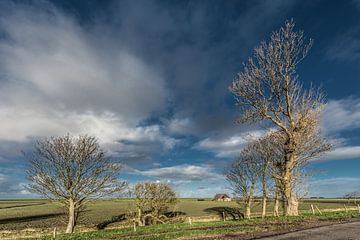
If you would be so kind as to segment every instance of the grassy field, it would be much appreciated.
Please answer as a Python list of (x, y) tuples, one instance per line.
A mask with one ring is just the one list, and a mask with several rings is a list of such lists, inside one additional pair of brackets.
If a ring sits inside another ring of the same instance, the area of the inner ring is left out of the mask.
[[(347, 212), (330, 212), (314, 215), (305, 213), (298, 217), (278, 217), (280, 218), (269, 217), (265, 219), (255, 218), (249, 220), (233, 221), (199, 222), (191, 224), (183, 223), (156, 225), (142, 227), (138, 227), (136, 231), (130, 227), (121, 229), (101, 230), (81, 233), (77, 233), (70, 235), (58, 235), (56, 239), (65, 240), (87, 240), (94, 239), (98, 240), (119, 239), (142, 240), (189, 239), (189, 238), (217, 236), (217, 239), (223, 239), (219, 236), (224, 235), (228, 236), (231, 235), (241, 237), (253, 237), (254, 235), (269, 234), (285, 232), (334, 223), (341, 222), (351, 221), (351, 218), (359, 218), (360, 214), (356, 211), (351, 211)], [(53, 236), (49, 235), (31, 239), (51, 240)]]
[[(40, 228), (49, 231), (55, 227), (62, 231), (66, 223), (66, 216), (63, 209), (54, 203), (43, 200), (4, 200), (0, 202), (0, 232), (8, 233), (9, 231), (24, 232), (39, 231)], [(99, 200), (89, 203), (86, 210), (81, 217), (78, 225), (78, 229), (91, 228), (97, 224), (110, 219), (113, 217), (132, 210), (134, 206), (133, 200), (123, 199), (113, 200)], [(207, 199), (204, 201), (197, 201), (197, 199), (181, 199), (175, 208), (171, 210), (184, 212), (186, 217), (191, 217), (193, 221), (197, 221), (213, 217), (214, 220), (219, 218), (220, 212), (217, 210), (222, 207), (240, 207), (236, 202), (218, 202)], [(307, 212), (311, 209), (310, 205), (314, 204), (320, 209), (331, 209), (344, 208), (344, 204), (348, 207), (352, 207), (356, 206), (352, 201), (349, 205), (347, 199), (305, 199), (300, 204), (300, 211)], [(260, 212), (260, 203), (254, 203), (253, 212)], [(113, 223), (109, 227), (117, 227), (123, 225), (123, 223)], [(268, 210), (271, 215), (272, 205), (270, 201)]]

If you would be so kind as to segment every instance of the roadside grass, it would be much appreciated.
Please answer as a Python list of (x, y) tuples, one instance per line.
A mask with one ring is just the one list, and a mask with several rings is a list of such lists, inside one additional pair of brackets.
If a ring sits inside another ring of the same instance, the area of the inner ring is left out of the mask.
[[(266, 217), (265, 219), (257, 218), (232, 221), (200, 222), (194, 223), (191, 225), (187, 223), (166, 224), (137, 227), (136, 233), (132, 227), (120, 229), (102, 230), (80, 233), (58, 235), (56, 239), (67, 240), (108, 239), (129, 239), (133, 240), (148, 239), (170, 239), (205, 236), (214, 236), (223, 234), (240, 233), (247, 233), (262, 232), (272, 230), (286, 229), (291, 228), (291, 224), (301, 223), (314, 221), (341, 220), (360, 217), (360, 214), (356, 211), (349, 211), (347, 212), (327, 212), (320, 214), (315, 214), (305, 213), (295, 217)], [(49, 240), (53, 237), (51, 235), (38, 238), (30, 238), (33, 239)]]

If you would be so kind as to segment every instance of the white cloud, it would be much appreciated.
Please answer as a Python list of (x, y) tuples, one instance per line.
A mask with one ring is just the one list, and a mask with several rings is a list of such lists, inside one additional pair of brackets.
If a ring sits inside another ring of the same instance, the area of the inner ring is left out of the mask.
[(187, 181), (197, 181), (208, 180), (223, 179), (223, 176), (215, 172), (213, 167), (206, 165), (195, 166), (197, 165), (182, 164), (184, 165), (178, 165), (169, 167), (155, 168), (149, 170), (141, 171), (137, 170), (133, 170), (133, 173), (138, 174), (149, 177), (159, 178), (162, 179), (180, 181), (178, 180)]
[(342, 146), (336, 148), (333, 151), (329, 152), (322, 157), (318, 159), (314, 160), (317, 161), (338, 160), (349, 159), (360, 158), (360, 146)]
[(322, 129), (324, 133), (329, 134), (334, 134), (338, 133), (342, 131), (347, 131), (355, 129), (360, 128), (360, 98), (345, 98), (347, 99), (332, 100), (327, 103), (324, 111), (323, 116)]
[(217, 157), (233, 157), (238, 155), (247, 143), (264, 135), (266, 131), (259, 130), (248, 132), (238, 134), (225, 138), (216, 139), (214, 138), (207, 138), (197, 143), (194, 148), (208, 151), (215, 153)]

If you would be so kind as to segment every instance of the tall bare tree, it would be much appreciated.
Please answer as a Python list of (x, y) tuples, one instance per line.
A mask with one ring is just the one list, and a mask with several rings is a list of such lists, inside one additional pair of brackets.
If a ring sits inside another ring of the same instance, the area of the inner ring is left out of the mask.
[(261, 174), (261, 166), (259, 163), (258, 155), (253, 145), (249, 145), (244, 149), (243, 149), (239, 157), (233, 162), (229, 168), (225, 173), (226, 178), (230, 185), (235, 195), (240, 196), (243, 202), (245, 211), (245, 217), (250, 219), (251, 215), (251, 207), (253, 200), (256, 184), (258, 181)]
[(34, 153), (25, 155), (29, 161), (29, 166), (27, 172), (30, 183), (27, 188), (33, 192), (41, 195), (46, 198), (60, 202), (64, 206), (68, 209), (68, 224), (66, 229), (66, 233), (73, 233), (79, 214), (84, 205), (89, 199), (101, 197), (110, 195), (120, 191), (126, 186), (126, 183), (118, 180), (118, 176), (121, 165), (113, 162), (111, 158), (107, 156), (105, 152), (100, 146), (95, 137), (87, 136), (71, 137), (67, 135), (60, 137), (53, 137), (42, 140), (36, 142)]
[[(244, 65), (244, 68), (230, 87), (230, 91), (235, 95), (238, 105), (242, 111), (242, 115), (239, 119), (239, 123), (252, 123), (264, 120), (271, 123), (283, 133), (284, 139), (283, 150), (284, 154), (284, 158), (281, 165), (282, 169), (278, 178), (283, 184), (282, 188), (286, 204), (286, 215), (298, 215), (298, 200), (294, 190), (294, 169), (309, 156), (314, 157), (320, 153), (315, 151), (308, 154), (300, 151), (307, 151), (306, 146), (299, 147), (305, 138), (319, 134), (318, 128), (321, 111), (323, 108), (324, 102), (322, 93), (313, 89), (305, 90), (299, 81), (296, 72), (298, 64), (305, 58), (312, 45), (312, 39), (306, 43), (302, 31), (294, 31), (294, 23), (292, 20), (286, 22), (284, 26), (277, 31), (273, 32), (268, 43), (262, 42), (259, 46), (255, 48), (254, 57), (249, 59)], [(318, 150), (322, 152), (329, 150), (329, 146), (324, 148), (323, 144)], [(302, 160), (298, 154), (300, 152), (306, 156)]]

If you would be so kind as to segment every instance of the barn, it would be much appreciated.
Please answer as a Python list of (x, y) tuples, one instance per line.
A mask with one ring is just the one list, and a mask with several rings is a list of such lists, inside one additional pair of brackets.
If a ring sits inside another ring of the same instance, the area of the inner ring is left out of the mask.
[(223, 201), (228, 202), (232, 200), (231, 197), (230, 197), (226, 194), (216, 194), (213, 199), (213, 201)]

